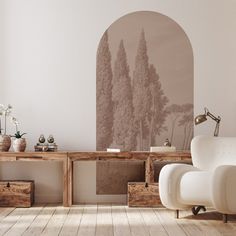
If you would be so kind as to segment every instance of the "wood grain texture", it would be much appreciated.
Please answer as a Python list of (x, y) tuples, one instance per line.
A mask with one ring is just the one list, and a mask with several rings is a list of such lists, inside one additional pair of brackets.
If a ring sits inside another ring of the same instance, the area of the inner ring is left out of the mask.
[(69, 210), (69, 208), (65, 208), (60, 206), (58, 206), (54, 212), (52, 216), (48, 222), (46, 226), (41, 234), (41, 235), (54, 236), (59, 235), (59, 234), (61, 231), (68, 214)]
[(100, 226), (96, 228), (96, 236), (113, 236), (113, 227), (112, 214), (112, 210), (111, 205), (98, 205), (97, 216), (97, 223), (95, 224)]
[(0, 206), (15, 207), (31, 207), (34, 202), (34, 181), (0, 181)]
[(60, 206), (50, 205), (41, 205), (30, 208), (0, 208), (0, 235), (12, 235), (17, 236), (22, 235), (26, 236), (31, 235), (35, 236), (44, 235), (50, 235), (71, 236), (75, 235), (92, 236), (165, 236), (169, 235), (174, 236), (180, 235), (181, 236), (200, 236), (219, 235), (232, 236), (236, 235), (236, 215), (230, 215), (228, 224), (222, 223), (222, 215), (211, 209), (207, 209), (207, 211), (196, 216), (192, 215), (191, 210), (185, 211), (180, 211), (180, 219), (174, 219), (174, 211), (168, 210), (164, 208), (129, 208), (123, 205), (78, 205), (68, 208), (64, 208)]
[(129, 222), (127, 216), (125, 206), (116, 205), (112, 205), (112, 214), (113, 228), (114, 236), (132, 236), (132, 235)]
[(126, 206), (125, 208), (126, 212), (130, 227), (131, 233), (132, 235), (139, 236), (145, 236), (149, 234), (148, 230), (142, 216), (139, 211), (139, 209), (135, 208), (130, 208)]
[(166, 231), (158, 218), (153, 210), (153, 208), (139, 208), (139, 212), (141, 215), (149, 232), (149, 235), (152, 236), (168, 236), (167, 232)]
[(68, 162), (68, 152), (0, 152), (0, 162), (10, 162), (27, 161), (31, 162), (44, 161), (59, 161), (63, 162), (63, 180), (62, 178), (63, 186), (63, 206), (68, 206), (68, 166), (67, 168)]
[(85, 205), (84, 208), (83, 216), (81, 220), (80, 225), (77, 236), (93, 236), (96, 234), (97, 216), (97, 205)]
[(67, 203), (68, 201), (68, 206), (71, 206), (73, 203), (73, 168), (74, 170), (73, 166), (73, 162), (72, 160), (68, 158), (67, 167), (68, 182), (67, 186), (68, 190), (67, 199), (68, 199)]
[(11, 236), (20, 235), (24, 233), (34, 220), (40, 212), (41, 211), (43, 207), (39, 206), (38, 207), (30, 208), (28, 208), (28, 210), (22, 212), (21, 216), (17, 221), (4, 235), (7, 236)]
[(55, 206), (44, 206), (42, 210), (39, 213), (34, 219), (30, 226), (28, 227), (22, 235), (27, 236), (36, 236), (41, 235), (41, 234), (46, 226), (53, 215), (56, 209)]
[(133, 182), (129, 182), (128, 185), (128, 206), (131, 207), (153, 207), (162, 205), (161, 202), (159, 195), (159, 187), (158, 183), (151, 183), (146, 186), (146, 183)]
[(154, 160), (149, 156), (146, 161), (145, 166), (145, 182), (149, 183), (153, 183), (154, 181)]
[(0, 152), (0, 161), (7, 161), (16, 158), (16, 160), (26, 160), (28, 159), (37, 161), (38, 160), (43, 159), (48, 160), (46, 159), (55, 160), (59, 160), (65, 158), (67, 158), (67, 152)]
[(70, 208), (69, 212), (65, 220), (64, 225), (59, 235), (68, 236), (70, 236), (77, 235), (80, 225), (81, 220), (83, 216), (84, 206), (82, 205), (80, 206), (76, 206), (72, 208)]
[(1, 220), (0, 225), (0, 236), (4, 235), (7, 231), (11, 229), (25, 212), (26, 210), (27, 212), (28, 208), (24, 209), (25, 208), (17, 208)]
[(97, 151), (95, 152), (68, 152), (68, 156), (72, 161), (93, 160), (111, 160), (109, 161), (116, 160), (145, 160), (149, 157), (150, 157), (154, 160), (171, 160), (169, 159), (176, 160), (180, 160), (187, 159), (191, 158), (191, 155), (189, 151), (165, 152), (140, 152), (136, 151), (126, 152), (101, 152)]

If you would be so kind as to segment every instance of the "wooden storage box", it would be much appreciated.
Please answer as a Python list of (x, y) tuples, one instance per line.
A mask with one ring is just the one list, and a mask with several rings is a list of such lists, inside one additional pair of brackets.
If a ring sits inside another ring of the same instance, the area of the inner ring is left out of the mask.
[(148, 186), (143, 182), (129, 182), (128, 185), (128, 206), (131, 207), (149, 207), (162, 206), (161, 201), (159, 195), (159, 185), (158, 183), (154, 183), (148, 184)]
[(34, 181), (7, 181), (0, 180), (0, 207), (31, 207), (34, 202)]

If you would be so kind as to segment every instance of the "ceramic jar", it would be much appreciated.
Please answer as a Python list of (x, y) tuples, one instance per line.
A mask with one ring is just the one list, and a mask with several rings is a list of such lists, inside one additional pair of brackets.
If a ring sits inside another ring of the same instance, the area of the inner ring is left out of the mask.
[(26, 148), (26, 139), (24, 138), (16, 138), (15, 140), (14, 138), (13, 144), (13, 148), (15, 152), (24, 152)]
[(1, 152), (5, 152), (9, 151), (9, 150), (11, 146), (11, 137), (8, 135), (0, 135), (0, 150)]

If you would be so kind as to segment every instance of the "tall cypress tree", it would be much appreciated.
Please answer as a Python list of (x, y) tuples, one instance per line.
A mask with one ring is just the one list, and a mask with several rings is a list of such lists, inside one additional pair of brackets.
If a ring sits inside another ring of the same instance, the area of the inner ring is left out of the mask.
[(184, 137), (182, 146), (182, 150), (185, 150), (190, 149), (190, 142), (192, 138), (193, 134), (193, 104), (189, 103), (187, 103), (182, 105), (182, 110), (183, 114), (180, 120), (179, 121), (178, 126), (183, 126), (184, 128)]
[(113, 112), (114, 112), (113, 129), (113, 143), (122, 147), (123, 150), (133, 150), (135, 147), (135, 138), (133, 135), (133, 113), (132, 94), (131, 79), (129, 75), (129, 67), (127, 61), (127, 57), (123, 41), (121, 39), (114, 66), (113, 84), (112, 95), (114, 107)]
[(167, 130), (164, 124), (168, 114), (165, 108), (166, 104), (168, 103), (168, 99), (164, 94), (159, 77), (154, 66), (155, 65), (150, 65), (149, 72), (150, 83), (151, 101), (150, 123), (149, 128), (149, 146), (156, 145), (155, 140), (157, 135), (159, 135), (165, 130)]
[(104, 150), (109, 147), (112, 142), (112, 137), (113, 115), (112, 92), (112, 76), (111, 59), (111, 55), (109, 47), (108, 32), (106, 31), (103, 36), (100, 42), (97, 53), (97, 65), (96, 72), (97, 82), (96, 87), (97, 85), (96, 104), (97, 113), (96, 128), (97, 131), (96, 136), (96, 142), (97, 150)]
[(148, 148), (143, 145), (146, 137), (148, 133), (148, 126), (147, 121), (150, 110), (150, 102), (151, 100), (149, 84), (149, 68), (146, 42), (144, 30), (142, 30), (140, 37), (137, 53), (135, 60), (135, 67), (133, 75), (133, 96), (134, 114), (135, 122), (137, 130), (138, 144), (137, 150), (144, 150)]

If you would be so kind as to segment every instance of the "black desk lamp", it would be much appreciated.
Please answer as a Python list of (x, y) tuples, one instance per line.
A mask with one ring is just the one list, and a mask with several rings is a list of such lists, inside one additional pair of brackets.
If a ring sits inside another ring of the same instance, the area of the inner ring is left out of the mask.
[(214, 132), (214, 136), (218, 136), (219, 132), (219, 128), (221, 119), (220, 116), (216, 117), (211, 113), (209, 111), (207, 108), (204, 108), (205, 112), (204, 114), (201, 114), (195, 117), (195, 125), (197, 125), (201, 123), (206, 121), (207, 120), (207, 116), (214, 120), (216, 123), (215, 131)]

